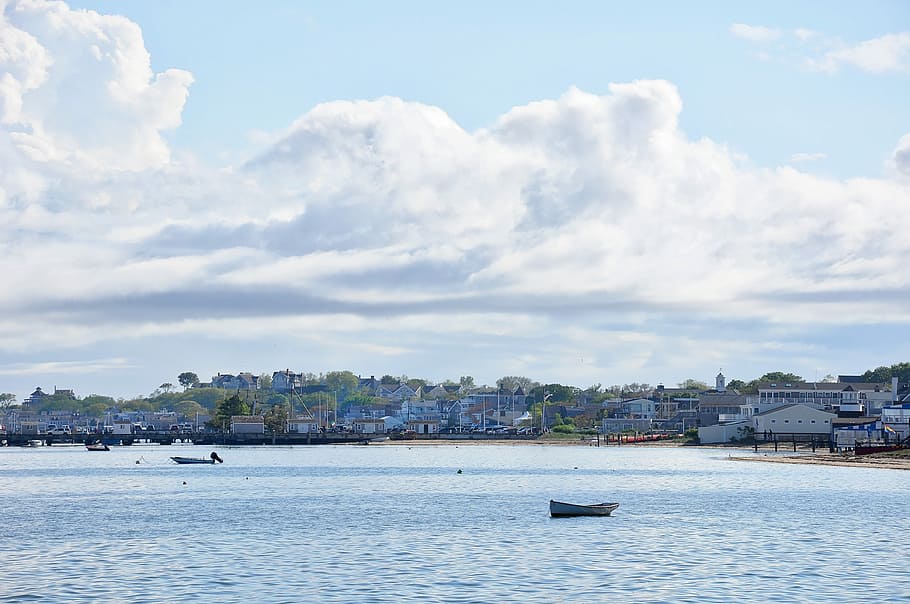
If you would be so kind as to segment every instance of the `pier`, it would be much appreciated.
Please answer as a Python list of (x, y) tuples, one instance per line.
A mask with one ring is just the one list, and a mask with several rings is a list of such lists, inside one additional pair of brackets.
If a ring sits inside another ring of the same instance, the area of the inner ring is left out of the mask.
[(143, 444), (171, 445), (178, 444), (190, 444), (214, 446), (283, 445), (364, 444), (371, 440), (371, 435), (344, 433), (323, 433), (301, 434), (290, 433), (276, 434), (256, 434), (198, 433), (186, 434), (168, 431), (145, 431), (138, 433), (119, 435), (115, 434), (73, 434), (69, 435), (33, 434), (10, 434), (0, 436), (0, 441), (6, 441), (7, 446), (29, 446), (30, 441), (40, 441), (43, 446), (62, 445), (83, 445), (98, 442), (115, 446), (127, 446)]
[(792, 449), (795, 453), (799, 444), (806, 448), (811, 448), (811, 452), (815, 452), (817, 448), (826, 448), (830, 451), (834, 451), (834, 446), (830, 434), (810, 433), (788, 433), (768, 432), (766, 433), (754, 433), (753, 446), (755, 452), (758, 452), (759, 448), (767, 446), (773, 446), (775, 452), (779, 451), (780, 445), (792, 446)]

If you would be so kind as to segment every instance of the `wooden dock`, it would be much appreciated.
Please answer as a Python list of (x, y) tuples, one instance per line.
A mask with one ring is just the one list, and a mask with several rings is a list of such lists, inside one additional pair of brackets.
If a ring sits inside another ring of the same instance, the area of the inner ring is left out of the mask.
[(787, 433), (770, 432), (766, 433), (758, 433), (754, 434), (753, 446), (756, 453), (760, 448), (773, 446), (774, 451), (779, 451), (781, 444), (788, 448), (792, 447), (792, 451), (796, 452), (798, 447), (811, 448), (811, 452), (815, 452), (817, 448), (826, 448), (830, 451), (834, 452), (834, 444), (829, 434), (807, 433)]

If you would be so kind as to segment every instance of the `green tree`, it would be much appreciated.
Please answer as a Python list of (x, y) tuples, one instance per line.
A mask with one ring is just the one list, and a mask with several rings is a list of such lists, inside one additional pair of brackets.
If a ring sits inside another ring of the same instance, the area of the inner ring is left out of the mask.
[(325, 383), (329, 391), (336, 392), (338, 397), (342, 402), (346, 396), (355, 392), (359, 387), (359, 377), (350, 371), (332, 371), (325, 374)]
[(262, 373), (259, 377), (258, 383), (260, 389), (265, 390), (271, 390), (272, 386), (272, 378), (271, 374), (266, 373)]
[(266, 430), (271, 433), (282, 433), (286, 432), (287, 423), (288, 417), (287, 408), (280, 405), (274, 405), (263, 415)]
[(217, 406), (213, 420), (214, 428), (228, 430), (230, 426), (231, 417), (236, 416), (248, 415), (250, 410), (249, 406), (236, 393), (221, 401)]
[(782, 383), (797, 383), (805, 381), (801, 376), (795, 374), (776, 371), (777, 372), (769, 372), (758, 378), (758, 382), (769, 382), (781, 384)]
[(469, 389), (475, 387), (475, 379), (471, 376), (461, 376), (459, 380), (459, 384), (462, 388)]
[(701, 391), (709, 389), (706, 383), (692, 378), (690, 378), (677, 385), (679, 388), (689, 390), (694, 390)]
[(415, 390), (426, 387), (428, 381), (425, 379), (415, 378), (411, 378), (404, 381), (411, 388)]
[(275, 392), (269, 392), (266, 397), (265, 401), (267, 405), (273, 406), (275, 405), (288, 406), (288, 397), (283, 394)]
[(190, 372), (183, 372), (178, 375), (178, 383), (183, 386), (185, 390), (192, 387), (196, 387), (199, 383), (199, 379), (196, 373)]
[(503, 376), (496, 381), (497, 387), (511, 392), (515, 391), (520, 386), (524, 391), (526, 393), (530, 392), (534, 387), (539, 385), (533, 380), (523, 376)]
[(174, 411), (180, 415), (192, 419), (196, 419), (197, 414), (206, 415), (208, 411), (200, 404), (193, 400), (183, 400), (174, 404)]
[(347, 397), (346, 402), (345, 400), (346, 405), (370, 406), (381, 405), (383, 401), (378, 397), (370, 396), (362, 392), (358, 392)]
[(380, 383), (383, 385), (394, 385), (399, 383), (398, 378), (388, 374), (381, 376)]
[(0, 409), (6, 409), (12, 406), (16, 405), (16, 395), (11, 393), (0, 393)]
[(747, 384), (741, 380), (737, 379), (734, 379), (729, 382), (726, 385), (727, 390), (735, 390), (742, 393), (744, 392), (744, 388), (746, 388)]
[(173, 384), (168, 382), (164, 383), (163, 383), (158, 387), (166, 393), (169, 393), (172, 388), (173, 388)]
[(542, 401), (545, 395), (549, 395), (548, 404), (563, 403), (568, 403), (573, 402), (579, 389), (575, 387), (558, 384), (547, 384), (534, 387), (528, 394), (533, 401)]
[(890, 382), (893, 377), (897, 377), (900, 382), (906, 382), (910, 381), (910, 363), (906, 362), (893, 364), (889, 367), (881, 366), (873, 370), (866, 371), (862, 376), (864, 381), (872, 383), (885, 383)]

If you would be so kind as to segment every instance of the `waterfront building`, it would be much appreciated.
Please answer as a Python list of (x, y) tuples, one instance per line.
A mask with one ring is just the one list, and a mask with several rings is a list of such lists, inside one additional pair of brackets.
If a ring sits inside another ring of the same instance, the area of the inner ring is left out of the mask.
[(265, 429), (263, 416), (232, 416), (230, 424), (231, 433), (236, 434), (264, 434)]
[(831, 435), (832, 422), (837, 415), (806, 404), (791, 404), (772, 409), (753, 416), (752, 426), (756, 434), (817, 434)]
[(353, 420), (352, 425), (352, 432), (359, 434), (378, 434), (385, 433), (385, 422), (383, 419), (362, 418)]

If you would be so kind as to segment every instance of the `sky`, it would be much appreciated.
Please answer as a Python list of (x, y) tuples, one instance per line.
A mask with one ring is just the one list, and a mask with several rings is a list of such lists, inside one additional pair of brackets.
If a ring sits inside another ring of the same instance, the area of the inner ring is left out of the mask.
[(145, 395), (189, 370), (205, 381), (219, 373), (350, 370), (362, 376), (405, 375), (438, 381), (468, 376), (487, 385), (508, 374), (578, 386), (638, 383), (674, 385), (687, 379), (754, 379), (769, 371), (788, 371), (812, 380), (910, 360), (910, 6), (905, 2), (467, 2), (91, 1), (0, 0), (0, 390), (24, 398), (37, 386), (124, 397)]

